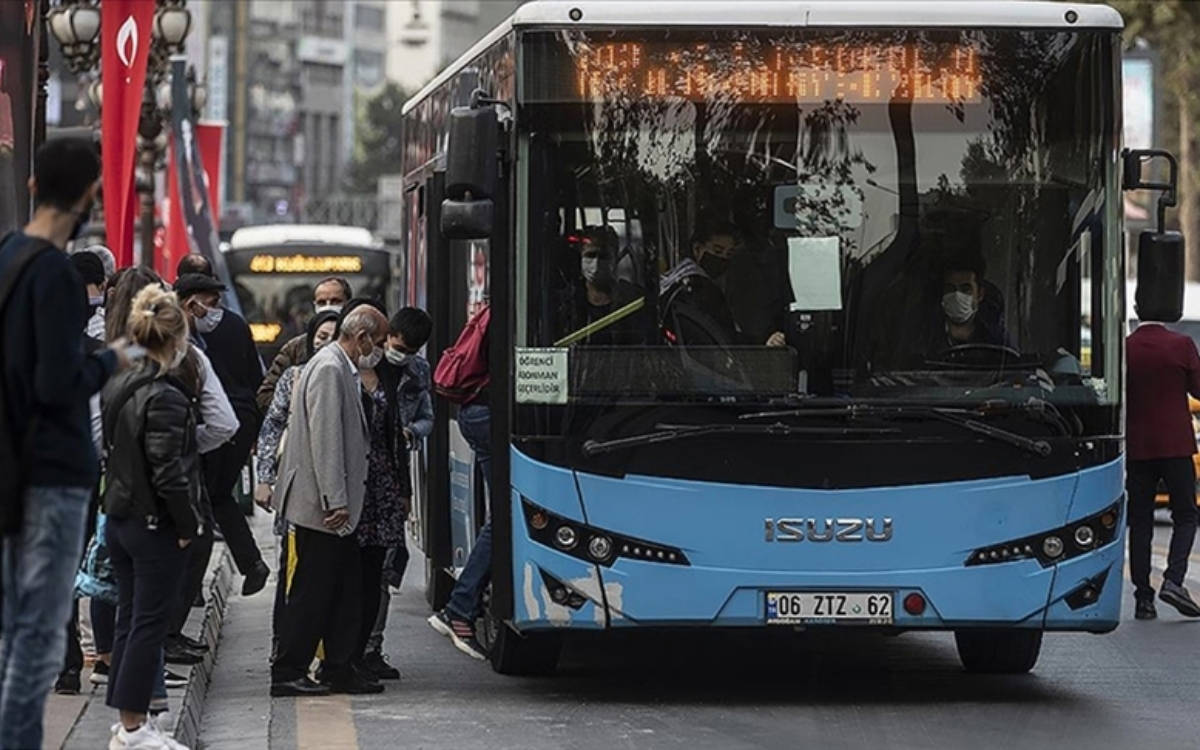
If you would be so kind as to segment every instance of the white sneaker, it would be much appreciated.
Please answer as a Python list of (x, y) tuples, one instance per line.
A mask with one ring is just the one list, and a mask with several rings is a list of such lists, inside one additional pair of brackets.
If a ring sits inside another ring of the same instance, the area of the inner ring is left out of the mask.
[(131, 732), (121, 726), (109, 742), (109, 750), (175, 750), (154, 728), (150, 723), (145, 723), (136, 730)]
[(174, 739), (173, 735), (174, 719), (172, 715), (169, 711), (164, 711), (149, 719), (148, 722), (153, 729), (161, 736), (171, 750), (189, 750), (186, 746)]

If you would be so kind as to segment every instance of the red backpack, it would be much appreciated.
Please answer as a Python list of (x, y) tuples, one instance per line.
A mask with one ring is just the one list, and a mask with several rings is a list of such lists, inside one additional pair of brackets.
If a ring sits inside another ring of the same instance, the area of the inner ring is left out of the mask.
[(438, 362), (433, 378), (436, 392), (451, 402), (465, 404), (474, 399), (490, 382), (487, 346), (487, 335), (490, 318), (490, 306), (486, 306), (467, 322), (454, 345), (444, 351)]

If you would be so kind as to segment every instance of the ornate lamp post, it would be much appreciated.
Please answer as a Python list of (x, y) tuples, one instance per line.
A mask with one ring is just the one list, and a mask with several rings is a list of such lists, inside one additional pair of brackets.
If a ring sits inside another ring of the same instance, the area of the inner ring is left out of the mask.
[[(171, 55), (181, 53), (192, 22), (185, 0), (155, 0), (157, 5), (152, 28), (152, 42), (149, 54), (146, 81), (138, 124), (138, 148), (136, 189), (139, 194), (140, 208), (140, 263), (148, 263), (152, 251), (155, 227), (154, 215), (156, 174), (162, 164), (166, 151), (169, 111), (169, 96), (165, 106), (158, 96), (160, 86), (168, 76), (168, 63)], [(94, 70), (99, 59), (100, 0), (61, 0), (46, 13), (46, 24), (60, 45), (70, 69), (81, 76)], [(99, 111), (102, 101), (102, 79), (98, 76), (88, 87), (88, 96)]]

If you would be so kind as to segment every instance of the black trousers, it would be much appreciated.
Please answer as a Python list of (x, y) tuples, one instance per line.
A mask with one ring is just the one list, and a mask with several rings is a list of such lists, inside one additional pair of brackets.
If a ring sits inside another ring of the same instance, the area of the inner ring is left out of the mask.
[[(82, 671), (84, 664), (84, 657), (80, 642), (78, 623), (79, 612), (78, 599), (76, 599), (72, 607), (70, 618), (67, 624), (67, 632), (66, 649), (62, 673)], [(86, 555), (88, 547), (95, 533), (99, 499), (98, 487), (93, 492), (92, 500), (89, 505), (89, 510), (84, 539), (83, 551), (81, 557), (81, 562)]]
[(279, 553), (278, 580), (275, 591), (272, 616), (272, 659), (276, 654), (281, 631), (281, 626), (284, 619), (287, 594), (287, 574), (289, 537), (286, 532), (279, 540)]
[(170, 529), (149, 530), (142, 519), (110, 519), (106, 526), (109, 549), (118, 584), (119, 598), (106, 704), (110, 707), (131, 712), (146, 713), (149, 707), (167, 631), (172, 600), (184, 568), (184, 550), (179, 548), (177, 535)]
[(1137, 599), (1153, 599), (1154, 591), (1150, 584), (1151, 550), (1154, 523), (1153, 518), (1156, 490), (1160, 480), (1166, 485), (1173, 524), (1168, 556), (1168, 566), (1163, 578), (1182, 585), (1186, 574), (1197, 526), (1195, 468), (1191, 457), (1150, 460), (1132, 460), (1128, 462), (1126, 486), (1128, 499), (1130, 573)]
[(361, 600), (362, 604), (359, 634), (354, 657), (356, 662), (363, 658), (377, 619), (381, 601), (383, 573), (383, 568), (388, 548), (381, 546), (363, 546), (361, 550)]
[(203, 535), (194, 539), (185, 551), (184, 570), (177, 590), (173, 596), (169, 627), (169, 635), (176, 636), (180, 634), (189, 616), (193, 603), (202, 590), (204, 578), (214, 544), (214, 537), (211, 527), (213, 523), (211, 509), (206, 507), (207, 518), (206, 523), (208, 527)]
[(90, 599), (90, 614), (96, 653), (108, 655), (112, 652), (115, 636), (116, 606), (99, 599)]
[(256, 425), (252, 424), (241, 427), (233, 439), (222, 446), (204, 455), (204, 474), (214, 519), (222, 534), (240, 573), (247, 574), (262, 558), (244, 515), (232, 493), (240, 477), (257, 437)]
[(272, 682), (286, 682), (302, 678), (307, 674), (319, 642), (324, 641), (324, 673), (335, 682), (348, 674), (360, 634), (361, 600), (361, 555), (357, 541), (351, 536), (342, 536), (295, 526), (296, 566), (292, 582), (287, 594), (276, 657), (272, 667)]

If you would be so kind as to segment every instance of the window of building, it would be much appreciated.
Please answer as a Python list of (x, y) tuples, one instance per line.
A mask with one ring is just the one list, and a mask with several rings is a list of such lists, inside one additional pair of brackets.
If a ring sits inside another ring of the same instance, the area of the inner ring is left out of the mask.
[(380, 51), (360, 49), (355, 51), (355, 81), (358, 86), (365, 87), (373, 87), (381, 83), (384, 75), (385, 55)]
[(371, 30), (382, 32), (385, 30), (385, 12), (382, 7), (360, 4), (355, 6), (355, 24), (356, 28), (369, 31)]

